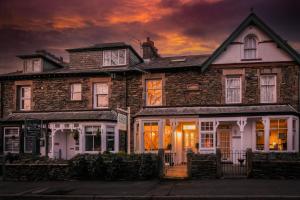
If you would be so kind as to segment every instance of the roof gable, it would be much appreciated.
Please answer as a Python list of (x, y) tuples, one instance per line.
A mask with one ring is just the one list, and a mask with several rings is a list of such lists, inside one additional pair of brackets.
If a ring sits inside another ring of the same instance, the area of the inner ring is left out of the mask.
[(300, 58), (298, 52), (294, 50), (291, 46), (278, 35), (259, 18), (253, 13), (251, 13), (235, 30), (215, 51), (213, 53), (203, 64), (201, 70), (203, 71), (207, 69), (209, 65), (211, 65), (227, 48), (248, 26), (253, 25), (254, 25), (261, 30), (266, 34), (283, 50), (289, 55), (299, 64), (300, 64)]

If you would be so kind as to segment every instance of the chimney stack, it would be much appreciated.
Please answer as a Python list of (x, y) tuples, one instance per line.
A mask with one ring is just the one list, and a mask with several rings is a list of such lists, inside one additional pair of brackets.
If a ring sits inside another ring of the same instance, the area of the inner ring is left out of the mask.
[(155, 58), (159, 57), (158, 50), (154, 45), (154, 42), (150, 40), (150, 37), (147, 37), (147, 41), (142, 43), (143, 55), (143, 59), (147, 60), (151, 60)]

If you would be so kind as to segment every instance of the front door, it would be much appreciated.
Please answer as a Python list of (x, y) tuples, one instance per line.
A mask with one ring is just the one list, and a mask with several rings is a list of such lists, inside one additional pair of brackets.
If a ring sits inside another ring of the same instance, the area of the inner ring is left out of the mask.
[(223, 160), (228, 160), (230, 159), (231, 145), (231, 134), (230, 130), (220, 130), (219, 135), (219, 147), (221, 151), (222, 159)]
[(187, 163), (187, 154), (189, 150), (193, 150), (191, 151), (195, 152), (195, 141), (196, 131), (196, 127), (195, 123), (186, 123), (188, 124), (183, 124), (183, 143), (183, 162), (186, 163)]
[(67, 133), (66, 136), (66, 159), (70, 159), (75, 156), (75, 139), (74, 139), (72, 134), (71, 133)]

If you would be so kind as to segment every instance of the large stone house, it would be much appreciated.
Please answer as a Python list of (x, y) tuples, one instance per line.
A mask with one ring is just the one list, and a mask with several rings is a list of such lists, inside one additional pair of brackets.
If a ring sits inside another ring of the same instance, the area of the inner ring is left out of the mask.
[(255, 15), (251, 13), (211, 55), (200, 55), (165, 57), (160, 57), (153, 41), (148, 38), (142, 45), (143, 53), (142, 57), (129, 45), (122, 43), (105, 43), (83, 48), (69, 49), (70, 63), (65, 63), (60, 59), (44, 51), (38, 51), (30, 55), (17, 56), (24, 61), (24, 71), (1, 75), (1, 151), (5, 153), (29, 153), (33, 151), (54, 158), (69, 159), (78, 153), (95, 153), (107, 151), (116, 152), (122, 151), (131, 152), (156, 152), (160, 149), (166, 149), (173, 153), (175, 163), (186, 163), (186, 152), (190, 150), (202, 153), (214, 153), (219, 147), (224, 159), (233, 151), (243, 151), (250, 147), (253, 151), (299, 152), (299, 86), (300, 82), (299, 73), (300, 55)]

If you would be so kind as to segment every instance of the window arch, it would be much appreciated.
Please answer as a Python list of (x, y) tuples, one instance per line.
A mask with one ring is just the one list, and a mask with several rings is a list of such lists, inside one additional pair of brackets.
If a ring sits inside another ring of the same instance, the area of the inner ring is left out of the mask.
[(251, 35), (247, 35), (244, 40), (244, 59), (256, 59), (257, 57), (257, 37), (253, 34), (249, 34)]

